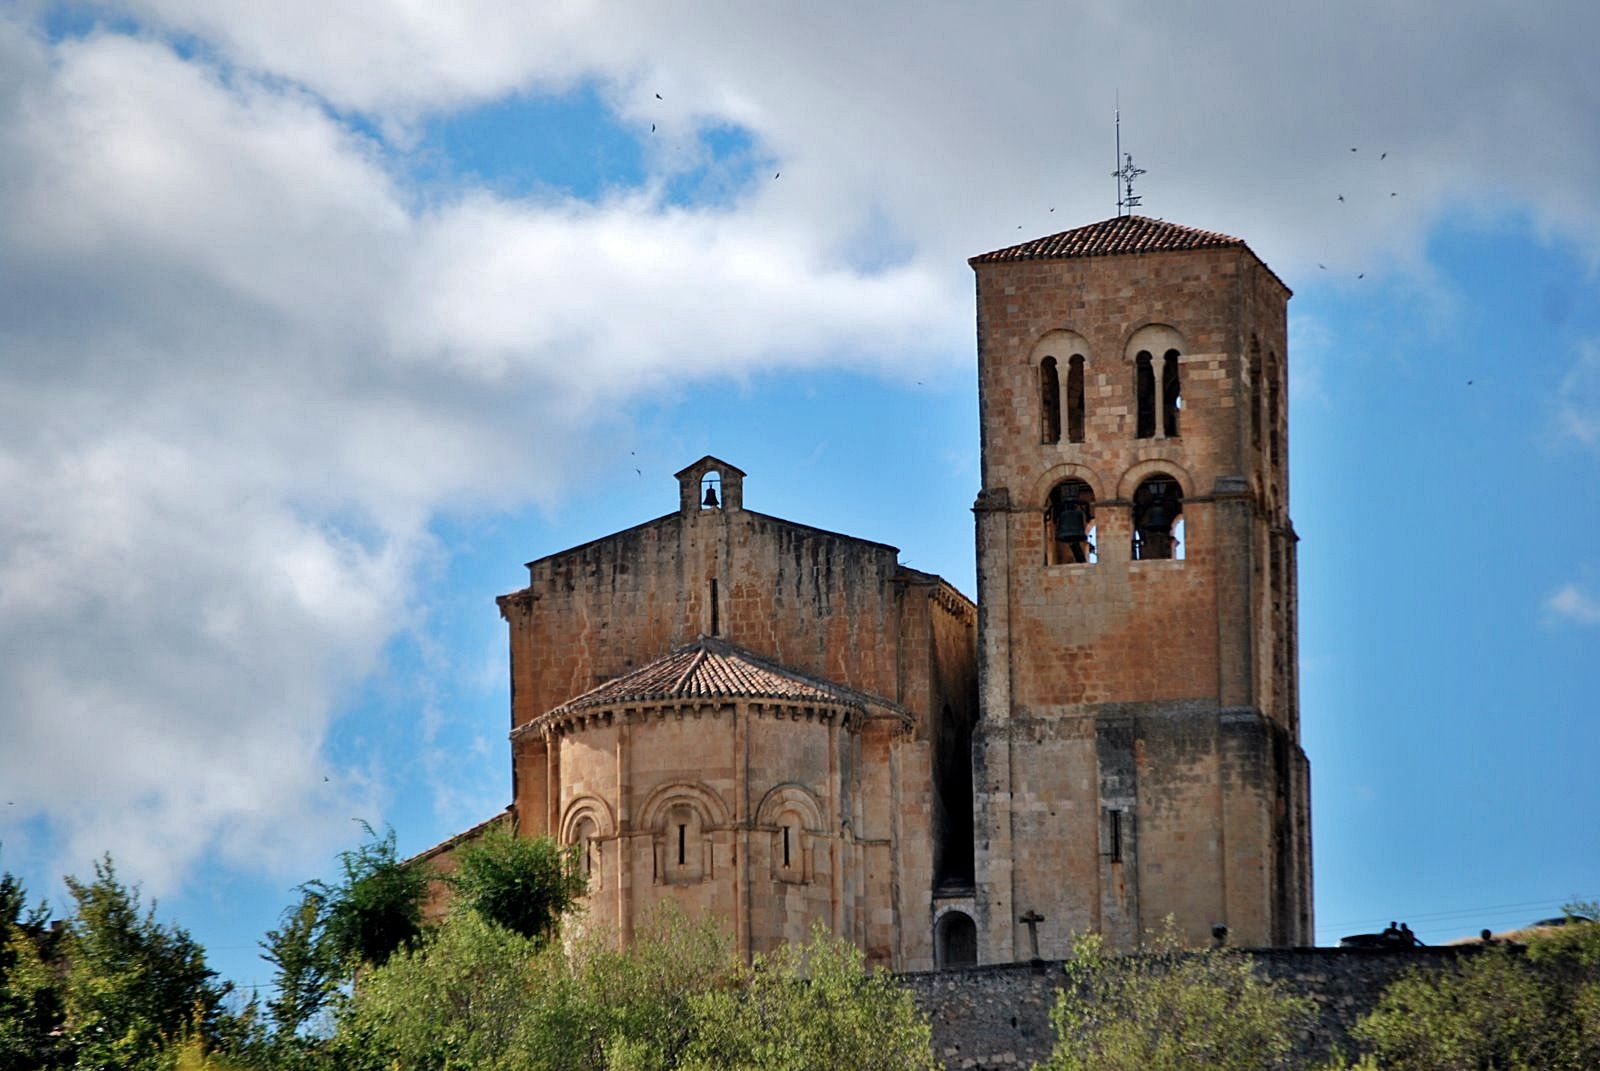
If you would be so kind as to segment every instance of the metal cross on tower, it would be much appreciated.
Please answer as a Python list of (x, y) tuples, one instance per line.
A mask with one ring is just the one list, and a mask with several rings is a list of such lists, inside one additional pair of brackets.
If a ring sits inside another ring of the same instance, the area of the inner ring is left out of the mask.
[(1116, 151), (1116, 160), (1118, 167), (1111, 173), (1116, 181), (1118, 217), (1127, 214), (1127, 210), (1141, 206), (1143, 198), (1133, 193), (1133, 183), (1135, 178), (1146, 173), (1145, 169), (1139, 168), (1134, 165), (1131, 153), (1124, 155), (1120, 146), (1120, 106), (1115, 109)]

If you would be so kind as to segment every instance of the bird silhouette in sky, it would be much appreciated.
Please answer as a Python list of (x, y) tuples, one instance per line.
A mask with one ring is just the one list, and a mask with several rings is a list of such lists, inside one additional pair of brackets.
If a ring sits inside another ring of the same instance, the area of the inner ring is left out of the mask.
[(1384, 152), (1380, 154), (1380, 160), (1382, 160), (1386, 158), (1387, 154), (1388, 153)]
[(1357, 278), (1358, 280), (1363, 279), (1364, 279), (1364, 273), (1358, 273)]
[(1319, 269), (1327, 270), (1326, 265), (1319, 262), (1317, 265)]
[(1344, 196), (1341, 193), (1337, 198), (1339, 202), (1343, 203), (1345, 200)]
[(656, 132), (656, 124), (652, 122), (651, 127), (651, 131), (652, 133)]
[(653, 95), (655, 95), (655, 99), (659, 100), (663, 99), (660, 93), (658, 92)]
[(781, 171), (779, 172), (775, 172), (774, 176), (774, 180), (778, 179), (781, 175)]

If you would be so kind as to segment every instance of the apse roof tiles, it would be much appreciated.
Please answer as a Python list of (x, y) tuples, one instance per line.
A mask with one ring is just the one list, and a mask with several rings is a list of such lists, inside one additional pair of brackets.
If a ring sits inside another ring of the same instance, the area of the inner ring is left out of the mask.
[(627, 674), (604, 683), (554, 709), (554, 715), (595, 707), (626, 703), (674, 701), (703, 698), (757, 698), (800, 703), (827, 703), (861, 706), (861, 697), (845, 689), (776, 665), (728, 642), (702, 636), (697, 641)]

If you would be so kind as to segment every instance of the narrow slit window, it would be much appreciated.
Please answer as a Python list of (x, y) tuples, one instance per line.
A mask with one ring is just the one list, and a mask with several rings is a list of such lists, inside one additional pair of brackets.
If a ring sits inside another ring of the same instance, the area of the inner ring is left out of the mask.
[(1041, 361), (1039, 370), (1041, 418), (1041, 441), (1046, 444), (1059, 443), (1061, 434), (1061, 420), (1059, 375), (1056, 359), (1052, 356), (1047, 356)]
[(1069, 442), (1080, 443), (1084, 441), (1085, 427), (1085, 383), (1084, 379), (1085, 359), (1082, 355), (1074, 355), (1068, 360), (1067, 409), (1068, 436)]
[(680, 823), (677, 828), (678, 833), (677, 854), (677, 863), (681, 866), (686, 863), (686, 824)]
[(1147, 351), (1140, 351), (1136, 358), (1136, 438), (1153, 438), (1156, 432), (1155, 417), (1155, 382), (1151, 354)]
[(719, 635), (719, 620), (718, 581), (714, 577), (709, 582), (710, 624), (709, 634), (714, 637)]
[(1123, 842), (1122, 811), (1117, 809), (1111, 809), (1109, 813), (1109, 836), (1110, 862), (1119, 863), (1123, 861)]
[(1252, 444), (1253, 448), (1259, 450), (1261, 443), (1261, 413), (1262, 397), (1261, 382), (1262, 374), (1259, 344), (1253, 338), (1250, 357), (1249, 378)]
[(1280, 367), (1274, 355), (1271, 361), (1268, 374), (1268, 412), (1267, 416), (1270, 451), (1269, 456), (1270, 464), (1274, 470), (1279, 466), (1281, 449), (1279, 428), (1280, 424), (1281, 391), (1280, 384)]
[(1170, 438), (1177, 437), (1179, 433), (1179, 411), (1181, 407), (1181, 391), (1179, 357), (1178, 350), (1167, 350), (1163, 358), (1162, 377), (1163, 403), (1163, 436)]
[(783, 826), (783, 865), (786, 869), (791, 866), (790, 828), (787, 826)]

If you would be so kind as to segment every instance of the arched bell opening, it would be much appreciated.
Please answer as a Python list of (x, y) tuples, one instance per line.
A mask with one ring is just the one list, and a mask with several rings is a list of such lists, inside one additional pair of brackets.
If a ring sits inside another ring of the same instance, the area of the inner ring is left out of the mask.
[(1097, 529), (1094, 523), (1094, 493), (1086, 482), (1076, 479), (1068, 479), (1057, 485), (1050, 493), (1044, 512), (1046, 565), (1077, 564), (1093, 564), (1099, 559), (1095, 541)]
[(721, 473), (715, 470), (705, 472), (701, 479), (701, 487), (700, 504), (702, 509), (718, 509), (722, 508), (721, 491)]
[(1135, 492), (1132, 505), (1133, 535), (1132, 560), (1181, 560), (1184, 556), (1183, 523), (1182, 519), (1183, 495), (1177, 480), (1164, 474), (1155, 474), (1143, 480)]

